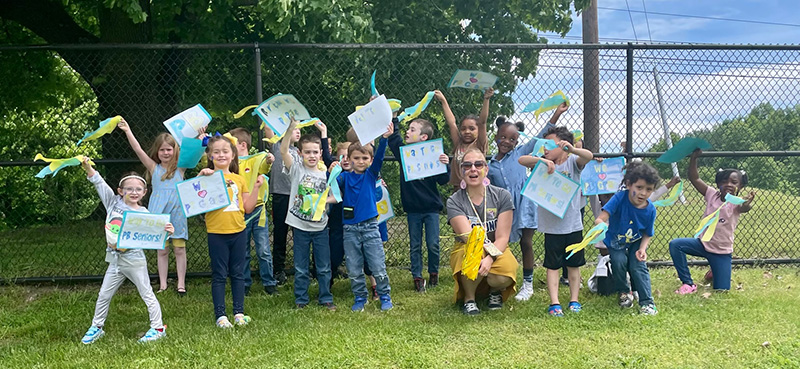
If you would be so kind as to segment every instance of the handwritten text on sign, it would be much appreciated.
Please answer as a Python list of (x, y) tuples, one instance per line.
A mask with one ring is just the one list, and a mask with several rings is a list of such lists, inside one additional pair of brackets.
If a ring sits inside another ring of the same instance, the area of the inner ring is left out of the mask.
[(392, 116), (392, 111), (385, 95), (381, 95), (362, 107), (362, 108), (349, 115), (348, 118), (357, 135), (362, 146), (372, 142), (376, 138), (385, 133), (389, 124), (391, 124)]
[(583, 195), (587, 196), (601, 194), (608, 194), (616, 192), (623, 178), (623, 168), (625, 164), (624, 158), (620, 157), (606, 159), (601, 162), (594, 160), (589, 162), (581, 173), (581, 182)]
[(155, 214), (130, 211), (123, 212), (122, 224), (118, 236), (117, 247), (121, 249), (164, 249), (168, 234), (165, 230), (165, 226), (170, 220), (170, 214)]
[(547, 173), (548, 166), (541, 161), (539, 161), (534, 168), (531, 174), (527, 180), (522, 190), (522, 195), (529, 198), (541, 207), (549, 211), (560, 218), (563, 218), (573, 198), (577, 195), (580, 185), (570, 178), (556, 171), (552, 174)]
[(409, 181), (428, 177), (447, 172), (447, 166), (439, 161), (439, 156), (444, 153), (442, 138), (434, 140), (426, 141), (400, 147), (402, 166), (406, 180)]
[(163, 123), (175, 139), (180, 146), (184, 138), (193, 138), (197, 137), (201, 128), (208, 126), (212, 119), (209, 113), (199, 104), (198, 104), (170, 118)]
[(216, 171), (212, 175), (206, 176), (199, 176), (176, 184), (177, 189), (182, 208), (187, 218), (193, 216), (222, 208), (228, 206), (231, 200), (228, 195), (227, 185), (221, 171)]
[(253, 114), (259, 116), (272, 131), (278, 136), (282, 136), (288, 128), (291, 121), (291, 117), (299, 121), (311, 119), (308, 111), (292, 94), (277, 94), (262, 102), (255, 110)]

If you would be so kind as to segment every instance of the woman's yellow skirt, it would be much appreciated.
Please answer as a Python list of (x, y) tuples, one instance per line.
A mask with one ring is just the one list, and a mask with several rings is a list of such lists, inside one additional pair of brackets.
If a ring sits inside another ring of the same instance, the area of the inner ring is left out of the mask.
[[(515, 282), (502, 291), (503, 300), (507, 300), (515, 291), (517, 269), (519, 265), (514, 256), (511, 252), (510, 248), (506, 248), (503, 253), (494, 261), (490, 270), (490, 274), (510, 277)], [(454, 302), (463, 300), (464, 294), (460, 286), (460, 279), (465, 251), (465, 243), (456, 242), (450, 256), (450, 263), (455, 283), (455, 287)], [(489, 296), (489, 287), (485, 277), (478, 286), (476, 292), (476, 296)]]

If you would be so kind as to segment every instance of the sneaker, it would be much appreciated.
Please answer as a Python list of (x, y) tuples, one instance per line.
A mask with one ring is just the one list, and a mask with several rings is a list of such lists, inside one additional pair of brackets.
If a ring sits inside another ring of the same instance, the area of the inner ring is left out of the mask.
[(639, 301), (639, 296), (638, 291), (633, 291), (632, 293), (635, 300), (638, 301)]
[(518, 293), (514, 298), (518, 301), (525, 301), (529, 300), (532, 296), (534, 291), (532, 285), (532, 281), (523, 281), (522, 287), (521, 287), (519, 292)]
[(238, 326), (244, 326), (248, 324), (252, 321), (251, 317), (248, 316), (241, 313), (240, 314), (236, 314), (234, 317), (234, 324)]
[(582, 308), (582, 306), (579, 302), (575, 301), (571, 301), (568, 305), (568, 308), (571, 312), (576, 313), (577, 313), (581, 312)]
[(414, 278), (414, 283), (415, 291), (418, 292), (426, 292), (426, 283), (424, 279), (422, 278)]
[(473, 300), (469, 300), (464, 303), (462, 310), (463, 313), (467, 315), (476, 315), (480, 314), (480, 311), (475, 301)]
[(281, 271), (274, 274), (274, 278), (277, 282), (277, 286), (281, 286), (285, 284), (287, 282), (287, 278), (285, 272), (283, 271)]
[(679, 289), (674, 292), (678, 294), (683, 295), (695, 293), (697, 291), (697, 287), (696, 285), (682, 284)]
[(489, 296), (488, 303), (488, 308), (491, 310), (497, 310), (502, 309), (503, 305), (503, 303), (502, 296), (500, 291), (495, 291), (497, 292), (491, 292)]
[(561, 305), (559, 304), (553, 304), (548, 307), (548, 313), (550, 316), (557, 317), (562, 317), (564, 316)]
[(327, 302), (329, 303), (324, 303), (320, 305), (324, 307), (328, 310), (331, 311), (336, 311), (337, 308), (335, 304), (331, 302)]
[(645, 305), (640, 307), (640, 313), (643, 315), (648, 315), (650, 316), (659, 314), (658, 313), (658, 311), (655, 305), (651, 303), (652, 304)]
[(569, 286), (569, 281), (568, 279), (564, 277), (560, 277), (559, 281), (561, 285), (568, 286)]
[(380, 307), (381, 311), (388, 311), (392, 309), (393, 308), (393, 304), (391, 298), (389, 294), (382, 294), (384, 295), (380, 295), (379, 300), (380, 298)]
[(216, 321), (216, 326), (220, 328), (232, 328), (233, 326), (226, 316), (220, 316)]
[(634, 301), (634, 297), (633, 293), (629, 292), (627, 293), (620, 293), (619, 298), (619, 306), (622, 308), (628, 308), (632, 307)]
[(350, 309), (354, 312), (363, 312), (367, 303), (367, 298), (363, 297), (355, 297), (354, 303)]
[(295, 308), (296, 309), (301, 310), (299, 309), (303, 309), (308, 305), (306, 304), (300, 303), (296, 303)]
[(277, 291), (275, 286), (264, 286), (264, 290), (267, 295), (275, 295)]
[(371, 287), (371, 291), (370, 296), (372, 298), (370, 299), (374, 301), (379, 299), (379, 296), (376, 289), (376, 285), (372, 285)]
[(162, 338), (166, 336), (166, 325), (160, 331), (156, 329), (151, 328), (146, 332), (144, 336), (139, 339), (138, 342), (143, 343), (151, 342)]
[(251, 288), (251, 286), (245, 286), (244, 291), (244, 295), (246, 296), (250, 296)]
[(91, 326), (85, 334), (81, 341), (84, 344), (90, 344), (94, 342), (105, 334), (104, 330), (100, 327)]
[(439, 280), (438, 273), (431, 273), (429, 277), (428, 284), (428, 285), (430, 288), (434, 288), (439, 285), (438, 284)]

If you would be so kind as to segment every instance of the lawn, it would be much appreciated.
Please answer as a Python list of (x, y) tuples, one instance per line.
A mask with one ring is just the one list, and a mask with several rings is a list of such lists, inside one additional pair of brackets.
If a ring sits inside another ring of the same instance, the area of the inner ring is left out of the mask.
[[(18, 285), (0, 286), (0, 366), (7, 368), (53, 367), (64, 368), (110, 367), (165, 368), (219, 367), (320, 368), (428, 368), (507, 367), (580, 368), (626, 367), (635, 368), (757, 368), (800, 367), (800, 318), (798, 314), (800, 274), (796, 268), (735, 268), (733, 275), (733, 292), (715, 294), (705, 285), (694, 295), (680, 297), (671, 292), (679, 285), (672, 268), (653, 269), (653, 290), (660, 314), (648, 317), (617, 307), (615, 297), (599, 297), (582, 289), (583, 312), (558, 319), (546, 316), (547, 301), (541, 268), (535, 269), (535, 296), (526, 303), (508, 302), (503, 310), (470, 317), (462, 315), (451, 302), (453, 279), (443, 278), (439, 287), (424, 294), (414, 293), (409, 272), (397, 268), (390, 271), (396, 308), (381, 314), (373, 302), (363, 314), (348, 311), (352, 298), (347, 280), (337, 280), (333, 290), (339, 310), (331, 313), (315, 305), (295, 311), (290, 284), (280, 289), (280, 296), (268, 296), (258, 289), (246, 299), (246, 310), (255, 319), (251, 325), (226, 331), (214, 327), (208, 279), (190, 279), (188, 296), (182, 299), (172, 292), (159, 295), (169, 335), (162, 341), (141, 345), (135, 341), (148, 327), (146, 309), (132, 285), (127, 283), (114, 299), (106, 326), (107, 335), (89, 347), (78, 342), (89, 325), (100, 283), (51, 286)], [(699, 282), (705, 268), (691, 270)], [(589, 277), (592, 267), (583, 268), (584, 279)]]

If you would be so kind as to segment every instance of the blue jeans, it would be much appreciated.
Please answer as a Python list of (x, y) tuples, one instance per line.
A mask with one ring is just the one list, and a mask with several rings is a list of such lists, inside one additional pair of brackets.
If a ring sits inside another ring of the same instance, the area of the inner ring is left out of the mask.
[(705, 249), (700, 239), (694, 238), (681, 238), (670, 241), (669, 246), (670, 253), (674, 266), (681, 281), (686, 284), (690, 285), (694, 284), (689, 270), (686, 255), (692, 255), (706, 258), (711, 268), (713, 276), (713, 288), (717, 290), (729, 290), (732, 271), (732, 254), (717, 254), (709, 252)]
[(422, 278), (422, 241), (423, 227), (424, 225), (425, 238), (428, 254), (428, 261), (427, 265), (429, 274), (438, 274), (440, 258), (439, 235), (439, 213), (408, 213), (407, 215), (410, 244), (411, 273), (414, 278)]
[(318, 300), (320, 304), (329, 303), (333, 303), (333, 297), (330, 290), (331, 271), (330, 266), (330, 255), (328, 229), (324, 229), (321, 231), (309, 232), (293, 228), (293, 242), (295, 277), (294, 286), (295, 304), (308, 304), (310, 300), (308, 290), (310, 283), (310, 274), (309, 270), (310, 262), (310, 254), (313, 243), (314, 258), (316, 265), (316, 275), (319, 287), (319, 295)]
[(264, 211), (263, 206), (258, 206), (253, 212), (245, 215), (245, 219), (252, 219), (246, 224), (245, 234), (247, 246), (246, 245), (245, 263), (243, 271), (244, 275), (245, 286), (249, 288), (252, 284), (252, 279), (250, 266), (251, 256), (250, 252), (251, 248), (250, 242), (251, 234), (255, 245), (256, 255), (258, 259), (259, 271), (261, 282), (264, 286), (274, 286), (278, 283), (274, 278), (273, 272), (272, 259), (269, 242), (269, 233), (268, 224), (263, 227), (258, 225), (261, 212)]
[(244, 231), (232, 234), (221, 234), (207, 233), (208, 245), (212, 276), (211, 287), (213, 305), (216, 319), (226, 314), (225, 298), (226, 283), (229, 276), (231, 283), (231, 291), (233, 303), (233, 314), (244, 313), (244, 281), (242, 273), (243, 269), (246, 238)]
[(344, 224), (344, 243), (346, 262), (351, 283), (351, 289), (355, 297), (367, 298), (368, 294), (365, 283), (364, 266), (366, 260), (376, 280), (378, 294), (383, 295), (390, 293), (389, 278), (386, 272), (384, 251), (377, 221), (373, 219), (352, 225)]
[(636, 251), (640, 248), (641, 240), (629, 244), (619, 242), (615, 240), (609, 245), (607, 245), (611, 262), (612, 272), (612, 278), (616, 291), (622, 293), (626, 293), (632, 291), (627, 282), (627, 275), (630, 274), (632, 284), (634, 285), (639, 296), (639, 302), (640, 306), (645, 306), (653, 303), (651, 288), (651, 282), (648, 268), (646, 262), (639, 261), (636, 257)]

